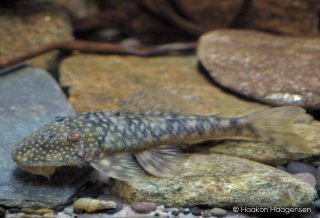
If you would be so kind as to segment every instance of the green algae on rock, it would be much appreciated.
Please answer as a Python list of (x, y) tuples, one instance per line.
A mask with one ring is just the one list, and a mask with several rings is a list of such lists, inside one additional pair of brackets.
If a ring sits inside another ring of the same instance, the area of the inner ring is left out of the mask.
[(111, 191), (125, 201), (129, 202), (138, 201), (150, 201), (170, 207), (204, 205), (223, 207), (243, 206), (260, 207), (301, 207), (310, 204), (316, 196), (316, 192), (313, 187), (303, 182), (296, 179), (289, 174), (280, 170), (266, 165), (243, 159), (220, 154), (203, 155), (199, 154), (193, 154), (184, 162), (183, 167), (182, 174), (176, 177), (162, 179), (151, 177), (141, 181), (130, 182), (114, 181)]
[[(61, 82), (63, 86), (69, 87), (70, 101), (78, 112), (93, 111), (104, 111), (117, 109), (122, 100), (136, 90), (147, 84), (153, 83), (168, 86), (178, 92), (183, 98), (187, 100), (191, 110), (198, 114), (219, 114), (222, 116), (238, 116), (267, 108), (265, 105), (247, 101), (227, 93), (207, 81), (198, 71), (196, 58), (192, 56), (159, 57), (149, 58), (93, 55), (75, 55), (64, 60), (60, 69)], [(229, 141), (219, 141), (212, 146), (208, 146), (201, 151), (209, 152), (228, 154), (233, 156), (237, 156), (270, 164), (283, 164), (292, 160), (296, 160), (311, 157), (320, 154), (320, 136), (319, 132), (320, 128), (320, 123), (317, 121), (310, 121), (306, 115), (306, 119), (296, 123), (294, 126), (295, 131), (307, 139), (310, 144), (314, 149), (314, 153), (308, 153), (303, 151), (293, 152), (286, 148), (261, 143)]]
[(200, 39), (198, 49), (198, 57), (205, 68), (216, 82), (225, 87), (244, 96), (273, 105), (297, 105), (305, 108), (314, 109), (320, 109), (320, 94), (319, 90), (320, 78), (320, 66), (319, 62), (320, 54), (320, 39), (316, 38), (310, 39), (294, 37), (281, 37), (253, 31), (233, 30), (219, 30), (209, 32), (203, 35)]
[[(36, 11), (0, 9), (0, 33), (1, 37), (0, 46), (0, 59), (7, 59), (19, 54), (29, 52), (40, 46), (53, 42), (72, 39), (72, 32), (71, 25), (66, 13), (64, 11), (57, 9), (50, 9), (52, 10), (45, 9)], [(57, 51), (53, 51), (35, 58), (31, 59), (28, 63), (34, 64), (42, 68), (48, 69), (53, 66), (53, 63), (57, 57)]]

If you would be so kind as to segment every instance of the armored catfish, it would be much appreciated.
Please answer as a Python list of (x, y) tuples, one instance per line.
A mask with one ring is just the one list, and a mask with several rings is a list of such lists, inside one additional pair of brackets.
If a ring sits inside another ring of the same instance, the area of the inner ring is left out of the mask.
[(183, 153), (181, 149), (181, 144), (192, 143), (220, 138), (241, 138), (275, 144), (293, 149), (305, 150), (310, 149), (302, 137), (295, 134), (292, 130), (292, 123), (298, 118), (305, 113), (304, 109), (292, 106), (277, 107), (249, 114), (241, 117), (229, 118), (223, 118), (215, 115), (207, 116), (190, 114), (183, 111), (183, 103), (166, 88), (146, 86), (129, 97), (117, 111), (107, 112), (89, 112), (67, 117), (57, 117), (53, 122), (46, 125), (31, 134), (14, 147), (12, 154), (12, 158), (20, 168), (31, 173), (50, 177), (58, 166), (82, 166), (88, 164), (103, 174), (121, 180), (129, 180), (143, 177), (148, 174), (159, 177), (166, 177), (176, 175), (183, 159)]

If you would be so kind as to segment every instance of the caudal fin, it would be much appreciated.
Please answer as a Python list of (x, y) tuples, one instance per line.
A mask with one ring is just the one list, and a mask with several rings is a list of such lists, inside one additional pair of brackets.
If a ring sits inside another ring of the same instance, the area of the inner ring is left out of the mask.
[(308, 144), (301, 136), (294, 133), (293, 128), (293, 122), (305, 114), (305, 110), (299, 107), (289, 106), (282, 107), (277, 107), (258, 112), (246, 116), (243, 118), (247, 119), (248, 127), (253, 134), (255, 139), (259, 141), (286, 147), (290, 150), (305, 152), (312, 151), (312, 148)]

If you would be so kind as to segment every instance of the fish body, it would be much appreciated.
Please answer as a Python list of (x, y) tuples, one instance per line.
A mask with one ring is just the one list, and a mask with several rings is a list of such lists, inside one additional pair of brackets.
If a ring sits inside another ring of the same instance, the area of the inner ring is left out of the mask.
[(116, 179), (127, 180), (143, 177), (147, 174), (160, 177), (173, 176), (177, 174), (177, 167), (184, 158), (180, 148), (181, 144), (210, 140), (220, 138), (243, 138), (281, 145), (296, 147), (300, 149), (306, 149), (304, 140), (292, 132), (292, 122), (304, 113), (303, 109), (296, 107), (279, 107), (250, 114), (242, 117), (226, 118), (215, 116), (192, 115), (178, 112), (172, 106), (172, 102), (167, 99), (162, 101), (154, 97), (167, 94), (161, 89), (151, 90), (146, 88), (139, 91), (129, 98), (116, 112), (89, 112), (67, 117), (58, 117), (51, 123), (44, 126), (26, 138), (13, 149), (12, 158), (21, 168), (31, 173), (47, 176), (52, 175), (56, 167), (65, 166), (81, 166), (88, 163), (100, 172)]

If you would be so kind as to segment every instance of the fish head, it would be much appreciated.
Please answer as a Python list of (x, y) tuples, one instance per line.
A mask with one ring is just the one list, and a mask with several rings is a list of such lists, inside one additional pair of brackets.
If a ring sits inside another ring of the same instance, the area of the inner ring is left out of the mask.
[(65, 166), (79, 166), (84, 163), (83, 158), (79, 153), (86, 146), (87, 140), (87, 133), (86, 135), (83, 121), (76, 116), (69, 117), (58, 117), (52, 122), (43, 126), (42, 127), (25, 138), (14, 147), (11, 154), (12, 160), (22, 169), (33, 174), (42, 175), (47, 177), (53, 174), (56, 167)]

